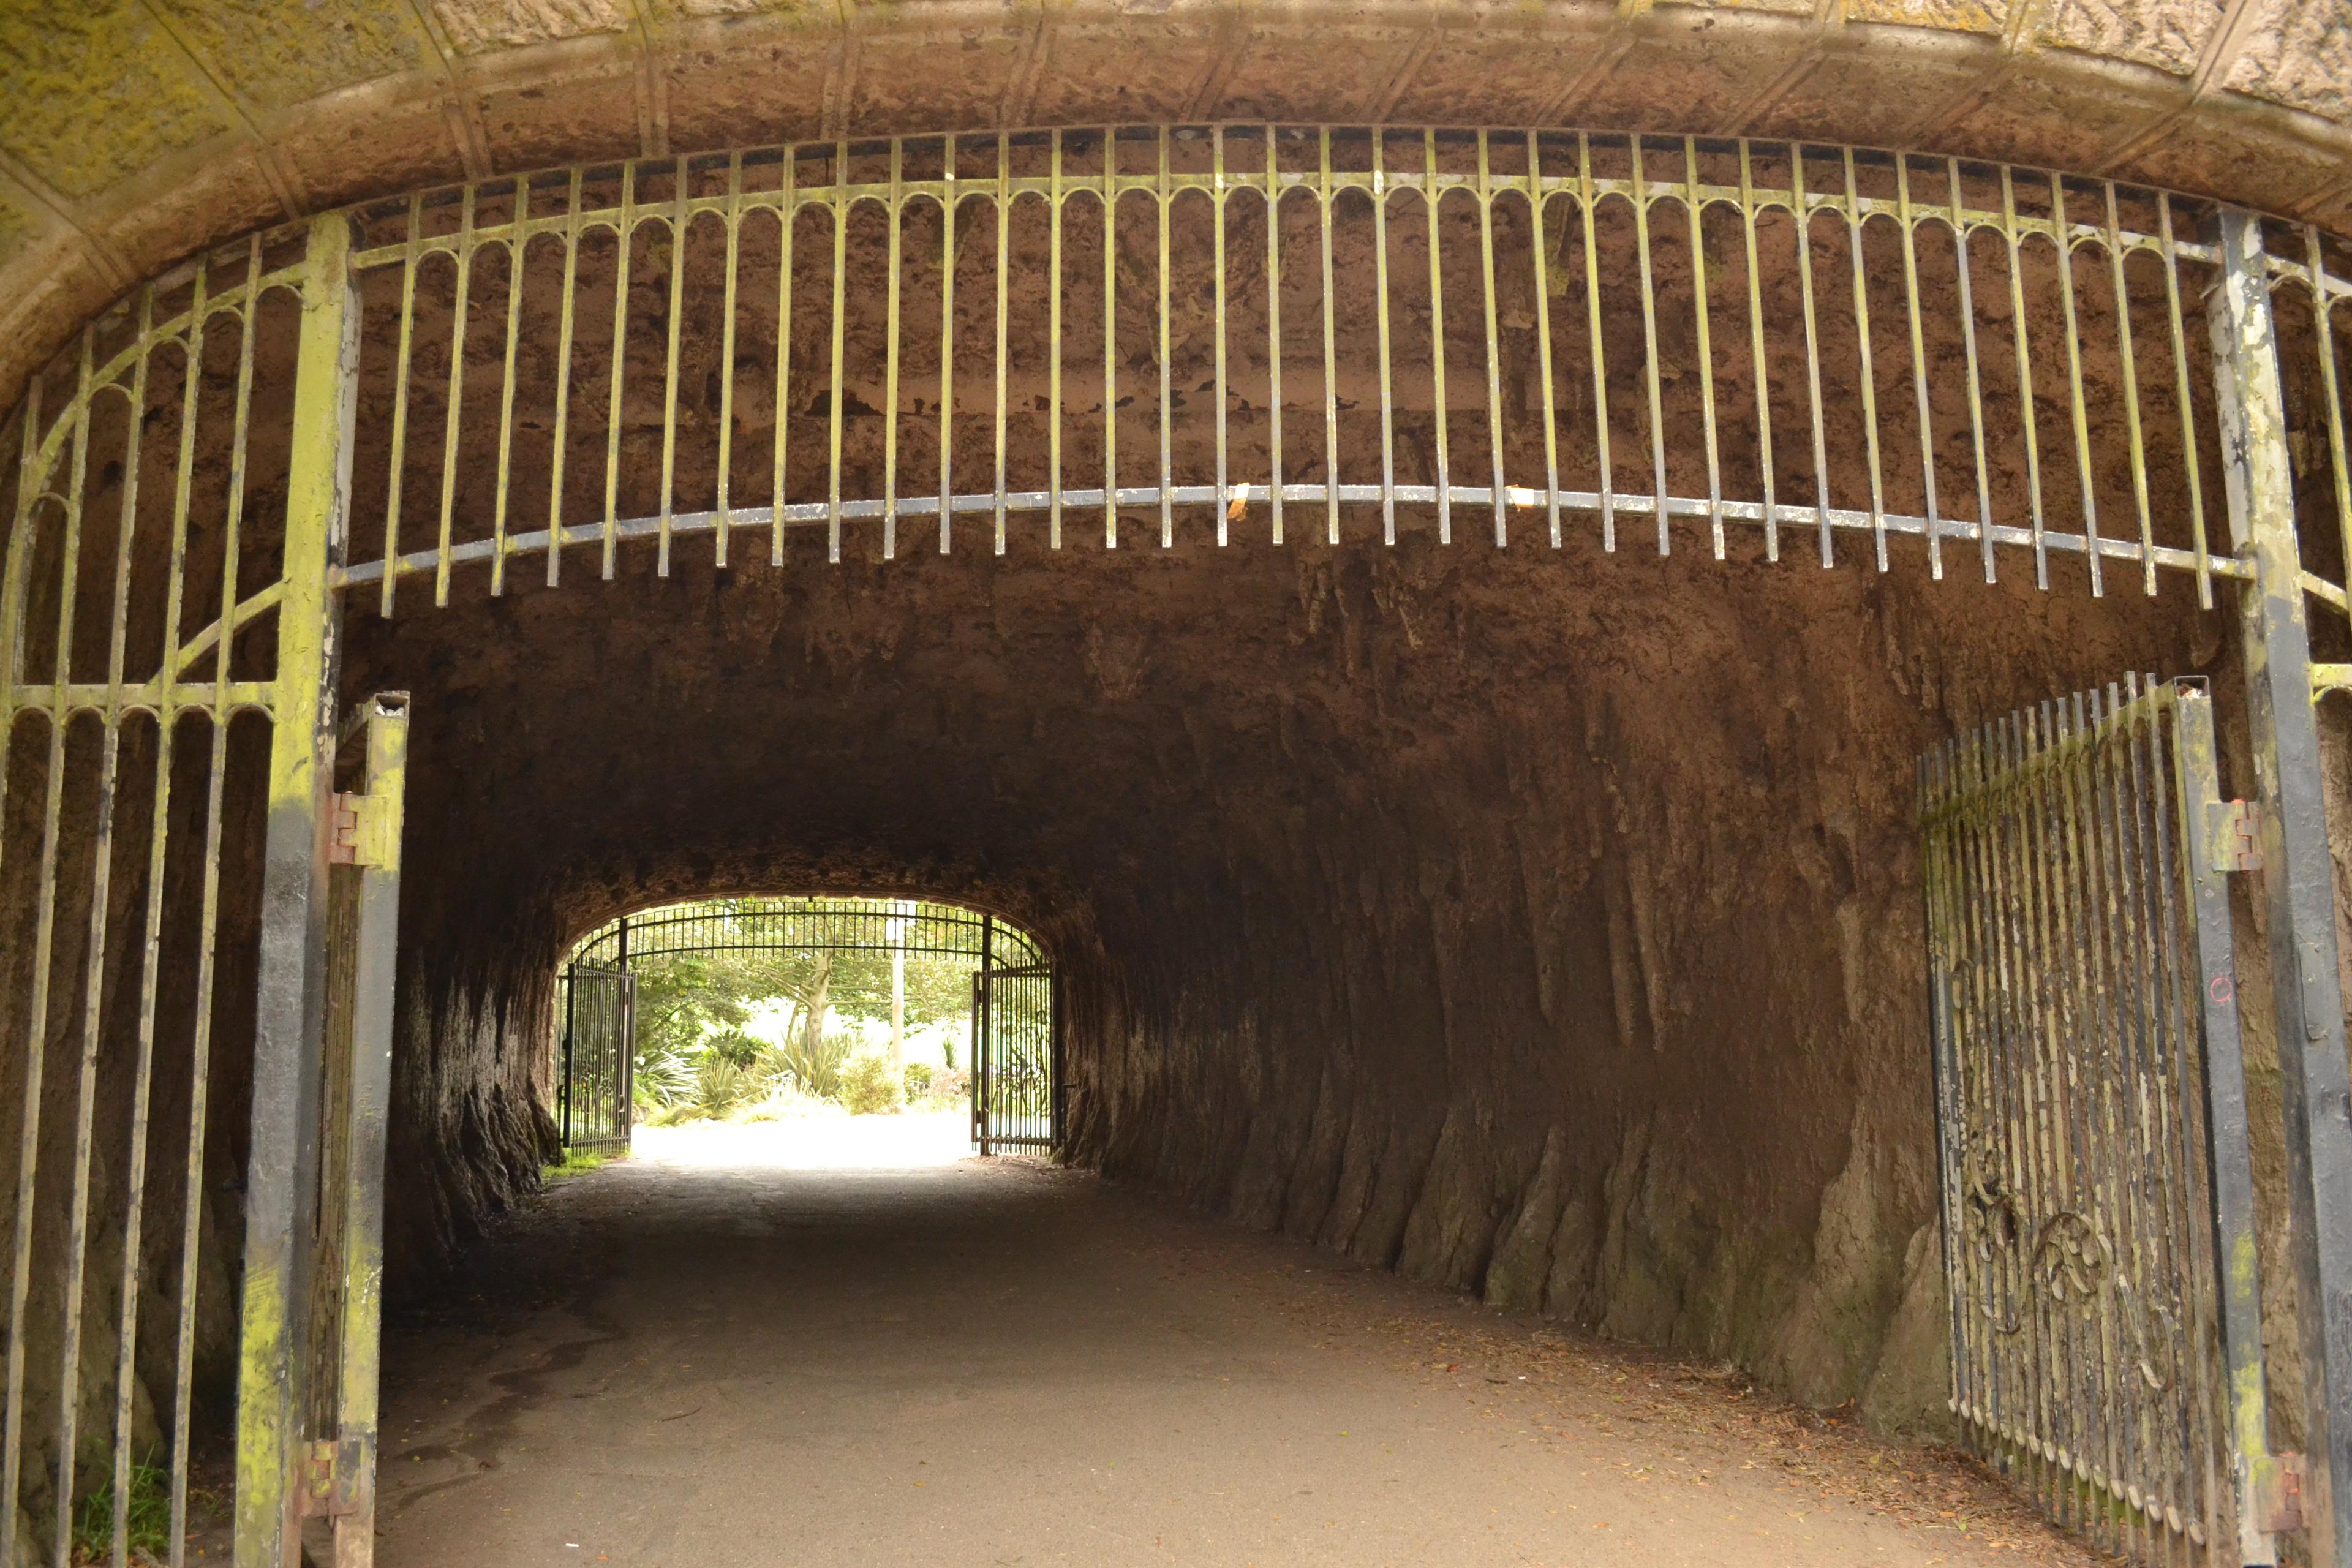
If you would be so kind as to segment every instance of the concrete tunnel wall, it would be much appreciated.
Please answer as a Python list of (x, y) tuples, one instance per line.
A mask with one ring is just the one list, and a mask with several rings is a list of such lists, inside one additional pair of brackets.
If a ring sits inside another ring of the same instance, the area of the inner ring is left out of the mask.
[(1799, 1397), (1902, 1428), (1940, 1420), (1945, 1341), (1911, 799), (1913, 757), (1955, 727), (2130, 668), (2181, 672), (2221, 658), (2223, 620), (2167, 600), (2056, 594), (1853, 566), (1457, 544), (1409, 535), (1401, 547), (1304, 545), (822, 561), (821, 541), (797, 539), (783, 569), (684, 563), (667, 582), (626, 557), (621, 577), (353, 622), (346, 689), (415, 691), (392, 1206), (394, 1289), (424, 1289), (443, 1251), (536, 1182), (551, 971), (564, 943), (619, 910), (674, 897), (762, 888), (920, 893), (991, 907), (1041, 934), (1068, 974), (1071, 1155), (1113, 1176), (1496, 1302), (1735, 1361)]

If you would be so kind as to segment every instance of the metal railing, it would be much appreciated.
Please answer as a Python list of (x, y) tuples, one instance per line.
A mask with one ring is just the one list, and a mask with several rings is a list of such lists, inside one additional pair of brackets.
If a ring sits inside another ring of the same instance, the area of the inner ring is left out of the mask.
[(982, 911), (925, 900), (823, 895), (728, 897), (668, 906), (616, 919), (583, 938), (566, 963), (623, 968), (643, 960), (678, 953), (725, 952), (872, 951), (967, 958), (977, 965), (991, 956), (999, 963), (1035, 964), (1045, 960), (1036, 941), (1019, 928)]
[(747, 531), (780, 563), (788, 529), (822, 528), (829, 560), (849, 548), (895, 555), (902, 521), (933, 527), (942, 551), (965, 516), (1003, 552), (1024, 515), (1058, 548), (1066, 514), (1096, 514), (1107, 547), (1137, 523), (1228, 542), (1244, 521), (1276, 543), (1303, 511), (1330, 542), (1422, 526), (1450, 541), (1456, 510), (1476, 511), (1499, 546), (1524, 518), (1555, 546), (1577, 514), (1613, 550), (1622, 521), (1653, 532), (1662, 552), (1688, 528), (1720, 559), (1744, 529), (1774, 558), (1793, 531), (1830, 563), (1847, 537), (1885, 570), (1891, 542), (1916, 541), (1934, 574), (1960, 552), (1989, 579), (2015, 550), (2046, 587), (2053, 554), (2076, 559), (2093, 593), (2120, 566), (2153, 594), (2162, 571), (2192, 575), (2200, 600), (2245, 567), (2208, 536), (2217, 449), (2199, 302), (2211, 275), (2209, 204), (2123, 185), (1954, 160), (1785, 144), (1551, 132), (1258, 126), (1160, 127), (809, 144), (484, 182), (361, 209), (357, 268), (381, 327), (362, 374), (385, 462), (362, 489), (355, 563), (339, 575), (392, 610), (400, 578), (424, 573), (446, 603), (456, 566), (483, 563), (498, 594), (512, 561), (588, 546), (609, 575), (622, 541), (653, 540), (663, 572), (678, 536), (708, 534), (719, 563)]

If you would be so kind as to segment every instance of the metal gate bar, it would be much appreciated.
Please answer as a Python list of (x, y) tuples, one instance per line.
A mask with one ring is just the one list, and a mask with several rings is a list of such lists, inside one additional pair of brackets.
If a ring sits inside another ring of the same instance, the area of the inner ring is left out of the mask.
[(575, 962), (565, 969), (562, 1065), (558, 1110), (562, 1141), (567, 1151), (619, 1155), (628, 1152), (633, 1130), (635, 979), (626, 970)]
[(1059, 1144), (1058, 1022), (1055, 1004), (1054, 971), (1048, 964), (980, 969), (975, 974), (973, 1110), (975, 1146), (983, 1156), (1006, 1148), (1046, 1152)]
[(2027, 1487), (2048, 1515), (2142, 1563), (2270, 1563), (2276, 1472), (2266, 1441), (2249, 1145), (2223, 876), (2250, 858), (2243, 805), (2219, 799), (2210, 702), (2200, 687), (2148, 679), (2016, 713), (1922, 760), (1921, 805), (1955, 1411), (1972, 1448)]
[[(358, 208), (362, 282), (388, 328), (363, 374), (381, 395), (385, 468), (362, 496), (356, 563), (339, 576), (392, 612), (400, 577), (423, 574), (446, 604), (457, 566), (478, 563), (502, 594), (511, 562), (589, 547), (608, 577), (624, 540), (651, 541), (666, 574), (679, 535), (709, 534), (718, 565), (748, 531), (781, 563), (786, 529), (822, 529), (829, 561), (849, 547), (896, 554), (903, 520), (950, 544), (957, 516), (975, 520), (1000, 554), (1024, 513), (1052, 548), (1078, 514), (1113, 548), (1127, 527), (1172, 545), (1180, 522), (1218, 543), (1302, 516), (1329, 542), (1426, 526), (1448, 541), (1461, 511), (1501, 546), (1531, 521), (1558, 547), (1566, 512), (1590, 515), (1606, 549), (1631, 522), (1665, 552), (1684, 524), (1719, 558), (1743, 527), (1777, 560), (1787, 531), (1831, 564), (1843, 536), (1885, 571), (1891, 538), (1920, 541), (1932, 575), (1961, 557), (1990, 580), (2011, 550), (2048, 586), (2053, 554), (2075, 556), (2094, 594), (2120, 565), (2150, 595), (2164, 570), (2189, 575), (2200, 604), (2247, 565), (2207, 539), (2213, 416), (2192, 305), (2213, 272), (2209, 204), (2117, 184), (1945, 158), (1774, 142), (1552, 132), (1246, 124), (1124, 127), (800, 144), (505, 177)], [(660, 427), (639, 440), (620, 412), (637, 391), (658, 395)], [(1687, 331), (1691, 374), (1669, 388), (1659, 363)], [(1964, 397), (1931, 398), (1931, 361), (1966, 380)], [(1858, 407), (1830, 409), (1822, 386), (1853, 378)], [(685, 298), (717, 300), (719, 320), (688, 326)], [(2037, 341), (2030, 321), (2063, 320), (2064, 342)], [(2332, 287), (2311, 237), (2313, 288)]]

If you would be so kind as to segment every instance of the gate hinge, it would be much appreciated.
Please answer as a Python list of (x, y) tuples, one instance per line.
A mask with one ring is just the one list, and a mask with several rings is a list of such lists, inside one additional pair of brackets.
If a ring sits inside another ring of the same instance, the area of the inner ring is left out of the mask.
[(373, 1477), (373, 1440), (367, 1436), (347, 1436), (340, 1438), (320, 1439), (308, 1443), (303, 1458), (300, 1510), (303, 1517), (331, 1519), (362, 1512), (366, 1505)]
[(2247, 1508), (2252, 1528), (2270, 1535), (2297, 1532), (2304, 1529), (2303, 1490), (2306, 1469), (2305, 1456), (2297, 1452), (2242, 1458), (2245, 1470)]
[(331, 863), (385, 869), (396, 866), (398, 845), (393, 828), (394, 816), (390, 799), (384, 795), (338, 792), (332, 798), (329, 858)]
[(2212, 870), (2226, 873), (2262, 869), (2263, 862), (2259, 841), (2259, 815), (2253, 804), (2243, 799), (2205, 803), (2206, 838)]

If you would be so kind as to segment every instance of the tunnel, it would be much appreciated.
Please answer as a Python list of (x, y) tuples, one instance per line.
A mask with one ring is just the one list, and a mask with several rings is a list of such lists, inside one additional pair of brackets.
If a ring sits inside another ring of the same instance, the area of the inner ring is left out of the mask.
[[(674, 1205), (679, 1236), (748, 1237), (810, 1301), (829, 1278), (710, 1195), (726, 1187), (652, 1165), (640, 1197), (545, 1178), (560, 1159), (566, 960), (591, 932), (681, 900), (782, 894), (931, 900), (1025, 931), (1054, 969), (1058, 1083), (1039, 1234), (1076, 1237), (1060, 1202), (1282, 1240), (1269, 1267), (1416, 1289), (1528, 1331), (1716, 1371), (1891, 1453), (1958, 1441), (2038, 1508), (2140, 1561), (2218, 1561), (2303, 1532), (2327, 1561), (2350, 1373), (2315, 1305), (2343, 1265), (2328, 1098), (2345, 1071), (2327, 819), (2347, 777), (2341, 118), (2296, 96), (2334, 68), (2304, 21), (2229, 23), (2185, 60), (2081, 33), (2070, 11), (2000, 43), (1960, 23), (1662, 7), (1652, 21), (1336, 19), (1370, 85), (1301, 70), (1296, 21), (859, 19), (822, 39), (769, 16), (560, 26), (529, 6), (354, 7), (324, 54), (302, 47), (278, 106), (244, 52), (292, 37), (210, 10), (1, 23), (46, 113), (96, 115), (102, 51), (161, 95), (143, 140), (79, 157), (0, 121), (7, 364), (0, 1107), (8, 1107), (7, 1568), (125, 1558), (134, 1466), (167, 1500), (169, 1560), (370, 1562), (376, 1548), (319, 1532), (396, 1495), (375, 1405), (375, 1311), (388, 1302), (387, 1408), (468, 1395), (450, 1306), (532, 1252), (550, 1213), (634, 1248), (624, 1297), (683, 1257), (629, 1205)], [(2048, 991), (2030, 1035), (2070, 1063), (1982, 1102), (2032, 1128), (2006, 1191), (1969, 1143), (1971, 999)], [(922, 1245), (954, 1251), (935, 1188), (862, 1231), (849, 1189), (777, 1176), (761, 1213), (839, 1271)], [(1948, 851), (1935, 805), (1983, 769), (1994, 817), (2065, 770), (2042, 892)], [(2022, 1320), (1982, 1291), (2030, 1294), (2101, 1415), (1990, 1414)], [(2052, 1131), (2069, 1086), (2185, 1044), (2147, 1121)], [(1974, 889), (2021, 965), (1996, 981), (1955, 955)], [(1026, 1187), (972, 1187), (971, 1235), (1017, 1247)], [(2141, 1261), (2137, 1220), (2179, 1205), (2183, 1269)], [(795, 1343), (729, 1352), (742, 1378), (782, 1377)]]

